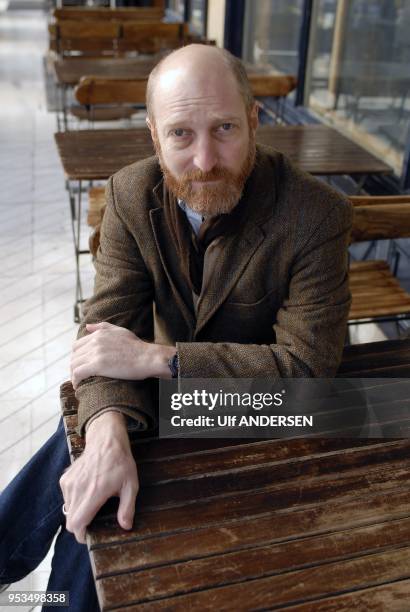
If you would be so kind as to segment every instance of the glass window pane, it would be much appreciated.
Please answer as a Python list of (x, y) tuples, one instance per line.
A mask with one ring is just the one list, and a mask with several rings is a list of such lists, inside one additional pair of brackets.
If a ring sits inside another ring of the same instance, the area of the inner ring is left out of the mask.
[(206, 0), (191, 0), (190, 17), (190, 24), (193, 31), (198, 34), (205, 36), (206, 34), (206, 14), (207, 4)]
[(393, 166), (397, 174), (401, 174), (403, 156), (410, 125), (410, 0), (318, 0), (317, 12), (314, 16), (311, 35), (312, 51), (308, 84), (308, 102), (310, 107), (320, 113), (360, 142), (364, 146)]
[(268, 67), (280, 72), (297, 75), (298, 66), (298, 47), (303, 5), (303, 0), (246, 0), (243, 54), (244, 60), (260, 67)]
[(184, 14), (184, 7), (185, 3), (184, 0), (169, 0), (167, 4), (167, 8), (174, 13), (180, 17), (183, 18)]

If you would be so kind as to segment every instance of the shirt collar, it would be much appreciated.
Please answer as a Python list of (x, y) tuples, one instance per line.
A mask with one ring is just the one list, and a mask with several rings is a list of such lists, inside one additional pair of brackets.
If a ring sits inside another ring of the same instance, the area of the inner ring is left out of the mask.
[(194, 211), (182, 200), (178, 199), (178, 204), (185, 213), (190, 224), (194, 231), (197, 236), (201, 226), (204, 220), (204, 218), (201, 214)]

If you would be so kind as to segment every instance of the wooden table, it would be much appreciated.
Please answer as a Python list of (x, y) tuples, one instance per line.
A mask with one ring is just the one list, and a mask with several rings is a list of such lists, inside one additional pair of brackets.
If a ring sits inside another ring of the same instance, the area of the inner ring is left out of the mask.
[[(259, 127), (257, 135), (257, 142), (270, 145), (285, 154), (302, 169), (315, 175), (341, 175), (345, 174), (360, 175), (392, 173), (392, 169), (386, 164), (355, 143), (328, 126), (315, 124), (293, 126), (271, 125)], [(153, 154), (153, 149), (148, 128), (125, 130), (82, 130), (55, 134), (56, 143), (67, 179), (82, 180), (105, 179), (118, 170), (126, 165)]]
[[(227, 611), (284, 609), (299, 612), (368, 610), (405, 612), (410, 607), (410, 515), (409, 440), (307, 438), (290, 440), (133, 440), (133, 450), (138, 463), (141, 487), (138, 497), (134, 528), (126, 533), (115, 524), (115, 503), (109, 502), (89, 527), (87, 538), (100, 603), (102, 610), (122, 609), (140, 611)], [(347, 348), (339, 376), (410, 376), (410, 340), (354, 346)], [(82, 451), (82, 440), (72, 433), (76, 423), (76, 405), (70, 382), (60, 389), (70, 450), (74, 459)]]

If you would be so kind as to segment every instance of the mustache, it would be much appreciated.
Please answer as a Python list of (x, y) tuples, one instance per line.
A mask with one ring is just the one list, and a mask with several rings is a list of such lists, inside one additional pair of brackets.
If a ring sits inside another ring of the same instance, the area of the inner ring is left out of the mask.
[(209, 171), (203, 171), (199, 169), (194, 169), (185, 173), (180, 177), (178, 182), (182, 183), (187, 182), (208, 182), (217, 180), (222, 179), (232, 178), (234, 176), (231, 171), (223, 167), (219, 166), (216, 166)]

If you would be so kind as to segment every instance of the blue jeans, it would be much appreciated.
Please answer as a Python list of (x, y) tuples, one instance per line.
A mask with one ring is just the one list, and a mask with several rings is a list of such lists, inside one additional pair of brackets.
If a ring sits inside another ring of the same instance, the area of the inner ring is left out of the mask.
[[(59, 425), (54, 434), (26, 465), (0, 495), (0, 584), (6, 584), (18, 581), (36, 568), (45, 557), (57, 532), (60, 530), (56, 540), (52, 562), (52, 568), (47, 591), (69, 591), (70, 601), (69, 612), (99, 612), (99, 608), (86, 545), (79, 545), (72, 534), (66, 531), (62, 508), (63, 500), (59, 482), (62, 472), (69, 466), (70, 462), (63, 424), (61, 419)], [(68, 608), (48, 606), (44, 610), (60, 612)]]

